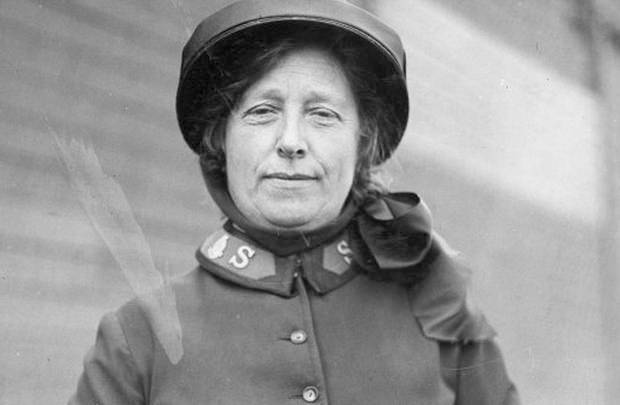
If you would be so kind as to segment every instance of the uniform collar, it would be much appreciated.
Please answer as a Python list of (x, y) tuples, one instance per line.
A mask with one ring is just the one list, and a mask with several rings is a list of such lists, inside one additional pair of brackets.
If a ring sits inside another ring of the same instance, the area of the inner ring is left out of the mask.
[(357, 273), (352, 268), (352, 252), (349, 246), (349, 234), (345, 231), (329, 242), (316, 247), (285, 256), (278, 256), (260, 246), (228, 221), (224, 224), (223, 228), (210, 235), (196, 252), (196, 257), (202, 268), (218, 277), (247, 288), (269, 292), (280, 296), (289, 297), (296, 295), (294, 283), (296, 277), (303, 277), (311, 288), (319, 294), (325, 294), (339, 287), (354, 278)]

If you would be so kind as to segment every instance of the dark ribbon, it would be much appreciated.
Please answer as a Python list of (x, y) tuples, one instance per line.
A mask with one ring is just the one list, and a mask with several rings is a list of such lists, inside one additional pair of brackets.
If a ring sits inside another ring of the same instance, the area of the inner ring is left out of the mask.
[(354, 222), (356, 226), (352, 227), (352, 248), (358, 265), (365, 272), (374, 278), (410, 283), (419, 281), (426, 277), (429, 268), (426, 264), (435, 258), (439, 248), (433, 243), (432, 234), (432, 222), (429, 210), (417, 195), (413, 193), (392, 193), (380, 197), (363, 207), (356, 217)]

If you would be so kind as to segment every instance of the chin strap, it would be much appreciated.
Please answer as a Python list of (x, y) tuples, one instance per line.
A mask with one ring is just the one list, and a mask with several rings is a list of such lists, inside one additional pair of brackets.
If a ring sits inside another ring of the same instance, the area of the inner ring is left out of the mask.
[(377, 279), (414, 283), (420, 281), (426, 277), (430, 268), (427, 264), (433, 261), (440, 251), (440, 246), (432, 239), (432, 222), (429, 210), (419, 197), (413, 193), (391, 193), (378, 198), (363, 207), (355, 218), (350, 228), (352, 236), (352, 249), (358, 265), (364, 272)]

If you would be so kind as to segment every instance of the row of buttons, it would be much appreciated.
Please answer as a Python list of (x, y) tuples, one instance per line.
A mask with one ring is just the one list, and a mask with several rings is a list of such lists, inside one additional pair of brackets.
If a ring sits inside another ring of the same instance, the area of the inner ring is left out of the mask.
[[(319, 391), (317, 387), (313, 386), (305, 386), (302, 391), (302, 398), (305, 402), (309, 403), (313, 403), (317, 401), (319, 397)], [(308, 337), (306, 332), (300, 329), (299, 330), (295, 330), (291, 333), (289, 338), (292, 343), (297, 345), (304, 344), (307, 340)], [(296, 268), (300, 268), (302, 264), (301, 258), (298, 255), (295, 259)], [(295, 278), (299, 277), (299, 272), (295, 271), (294, 276)]]
[[(302, 398), (305, 402), (312, 403), (317, 401), (319, 397), (319, 391), (317, 387), (313, 386), (306, 386), (302, 391)], [(297, 345), (305, 343), (307, 340), (307, 333), (302, 330), (294, 330), (290, 335), (290, 340), (292, 343)]]

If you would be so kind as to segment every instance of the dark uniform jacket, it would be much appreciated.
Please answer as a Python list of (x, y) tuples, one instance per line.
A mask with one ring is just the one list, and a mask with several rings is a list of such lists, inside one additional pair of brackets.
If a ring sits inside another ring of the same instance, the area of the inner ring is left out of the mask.
[(95, 344), (85, 358), (84, 371), (70, 404), (216, 404), (220, 405), (285, 404), (457, 404), (461, 405), (518, 404), (517, 394), (507, 375), (499, 349), (493, 339), (494, 332), (480, 313), (472, 307), (466, 295), (467, 271), (443, 251), (430, 264), (429, 275), (417, 285), (377, 281), (351, 266), (351, 250), (346, 232), (331, 242), (302, 253), (283, 257), (273, 255), (239, 234), (222, 229), (210, 237), (197, 252), (200, 267), (172, 284), (182, 332), (183, 357), (176, 365), (170, 361), (156, 336), (150, 316), (152, 300), (137, 298), (102, 319)]

